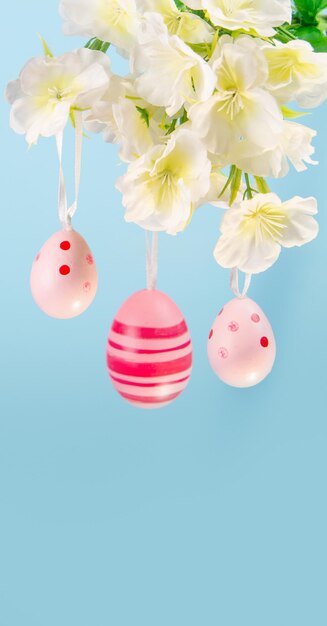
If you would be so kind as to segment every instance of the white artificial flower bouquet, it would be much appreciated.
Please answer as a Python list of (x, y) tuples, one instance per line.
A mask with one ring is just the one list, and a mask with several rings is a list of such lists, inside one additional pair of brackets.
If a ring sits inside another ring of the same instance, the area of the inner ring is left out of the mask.
[[(318, 228), (313, 216), (316, 212), (316, 200), (296, 198), (283, 203), (271, 192), (264, 178), (285, 176), (291, 164), (297, 171), (305, 170), (308, 164), (314, 164), (312, 140), (317, 132), (293, 120), (301, 115), (300, 107), (306, 110), (321, 104), (327, 96), (327, 53), (315, 51), (310, 43), (301, 39), (300, 14), (293, 13), (290, 0), (176, 0), (61, 0), (60, 9), (66, 34), (92, 37), (86, 47), (55, 58), (45, 44), (45, 56), (30, 60), (24, 67), (18, 80), (8, 84), (7, 97), (11, 104), (11, 126), (16, 132), (24, 134), (29, 144), (35, 144), (40, 136), (50, 137), (62, 131), (69, 120), (73, 122), (76, 111), (82, 111), (84, 127), (91, 131), (103, 131), (104, 140), (120, 144), (120, 158), (129, 165), (116, 184), (121, 192), (126, 221), (138, 223), (143, 229), (174, 234), (185, 229), (196, 209), (207, 202), (226, 209), (221, 226), (221, 235), (214, 252), (216, 260), (224, 267), (234, 267), (253, 273), (264, 271), (277, 259), (281, 246), (301, 245), (316, 237)], [(106, 53), (112, 43), (130, 61), (130, 75), (122, 77), (112, 74)], [(288, 107), (290, 102), (298, 104), (296, 111)], [(316, 7), (317, 15), (324, 4)]]
[[(120, 159), (127, 164), (126, 172), (117, 180), (126, 220), (154, 233), (161, 231), (174, 235), (187, 228), (196, 209), (208, 203), (224, 210), (220, 229), (221, 233), (214, 251), (215, 260), (223, 267), (232, 269), (233, 292), (240, 296), (234, 273), (239, 270), (246, 273), (244, 296), (251, 275), (267, 270), (277, 260), (282, 247), (300, 246), (314, 239), (318, 232), (316, 199), (296, 197), (283, 201), (270, 190), (266, 179), (285, 176), (292, 165), (299, 173), (315, 163), (312, 141), (317, 132), (295, 120), (321, 104), (327, 97), (327, 73), (326, 0), (234, 0), (67, 0), (61, 0), (59, 8), (65, 34), (89, 38), (85, 47), (55, 58), (43, 39), (44, 56), (30, 60), (22, 70), (19, 78), (8, 85), (6, 94), (11, 106), (10, 124), (13, 130), (26, 136), (28, 144), (36, 144), (40, 136), (56, 138), (60, 167), (59, 211), (63, 225), (68, 228), (77, 203), (83, 130), (102, 133), (105, 141), (120, 145)], [(62, 141), (64, 129), (69, 122), (76, 128), (76, 200), (68, 209), (62, 167)], [(124, 77), (113, 74), (107, 53), (112, 45), (129, 61), (130, 73)], [(211, 358), (225, 360), (229, 352), (225, 344), (218, 347)], [(149, 256), (149, 284), (154, 285), (155, 253)], [(240, 327), (234, 319), (227, 327), (233, 332)], [(70, 274), (70, 266), (64, 265), (59, 269), (62, 275)], [(260, 346), (266, 349), (270, 341), (263, 335)], [(249, 318), (256, 324), (260, 318), (257, 310)], [(64, 251), (71, 246), (71, 241), (62, 241)]]

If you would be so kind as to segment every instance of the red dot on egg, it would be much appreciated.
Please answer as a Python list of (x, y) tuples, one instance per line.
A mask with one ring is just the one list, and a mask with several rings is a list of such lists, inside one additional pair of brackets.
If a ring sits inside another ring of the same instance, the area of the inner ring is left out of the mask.
[(89, 265), (93, 265), (94, 262), (93, 257), (91, 253), (89, 253), (88, 255), (87, 253), (86, 260)]
[(267, 337), (263, 336), (262, 338), (261, 336), (260, 342), (261, 346), (265, 348), (268, 347), (269, 343), (269, 341)]
[(209, 340), (212, 338), (213, 334), (213, 330), (211, 328), (209, 335)]
[(38, 261), (40, 257), (40, 253), (38, 253), (35, 259), (35, 263), (36, 262)]
[(229, 331), (234, 332), (238, 331), (239, 329), (239, 324), (237, 322), (233, 321), (231, 321), (228, 326)]
[(68, 275), (70, 272), (71, 271), (69, 266), (67, 265), (62, 265), (59, 269), (60, 274), (63, 275)]
[(223, 312), (224, 310), (224, 306), (220, 311), (218, 315), (219, 317)]
[(251, 319), (254, 323), (258, 323), (260, 320), (260, 316), (257, 314), (255, 313), (251, 315)]
[(62, 243), (61, 241), (60, 248), (65, 251), (66, 251), (70, 249), (71, 247), (71, 245), (69, 241), (63, 241)]

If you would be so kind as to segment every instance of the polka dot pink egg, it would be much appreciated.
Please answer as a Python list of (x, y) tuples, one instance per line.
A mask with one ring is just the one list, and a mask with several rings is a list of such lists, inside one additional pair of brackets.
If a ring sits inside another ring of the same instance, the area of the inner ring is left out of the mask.
[(96, 293), (98, 281), (96, 267), (88, 245), (81, 235), (73, 230), (61, 230), (48, 239), (35, 259), (32, 267), (30, 281), (33, 298), (42, 311), (52, 317), (63, 319), (77, 316), (85, 311), (93, 301)]
[(232, 299), (222, 310), (216, 319), (209, 334), (208, 347), (208, 355), (211, 366), (220, 379), (231, 386), (240, 387), (248, 387), (258, 384), (271, 372), (275, 360), (276, 350), (275, 341), (272, 329), (268, 320), (263, 312), (254, 301), (245, 297)]
[(191, 374), (192, 364), (192, 346), (188, 328), (181, 312), (175, 303), (165, 294), (157, 290), (142, 290), (132, 295), (120, 308), (112, 325), (107, 346), (107, 363), (109, 375), (115, 388), (124, 399), (139, 407), (151, 409), (163, 407), (177, 398), (187, 385)]

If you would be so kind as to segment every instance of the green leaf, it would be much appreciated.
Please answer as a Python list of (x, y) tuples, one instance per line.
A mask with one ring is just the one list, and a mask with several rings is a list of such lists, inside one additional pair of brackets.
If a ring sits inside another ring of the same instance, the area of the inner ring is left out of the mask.
[(211, 48), (209, 44), (205, 43), (196, 44), (192, 43), (187, 43), (188, 46), (195, 52), (200, 56), (206, 60), (210, 59), (211, 53)]
[(310, 43), (313, 47), (315, 51), (319, 52), (323, 52), (327, 51), (327, 38), (317, 27), (303, 26), (298, 28), (296, 32), (298, 38), (304, 39)]
[(327, 7), (327, 0), (294, 0), (297, 9), (302, 19), (301, 20), (303, 24), (308, 25), (315, 25), (317, 22), (317, 16), (323, 9)]
[(296, 119), (303, 116), (310, 115), (311, 115), (311, 113), (306, 111), (297, 111), (290, 109), (285, 106), (282, 106), (281, 109), (284, 119)]
[(49, 58), (53, 58), (54, 56), (45, 40), (42, 36), (43, 35), (38, 34), (39, 39), (40, 38), (45, 56)]
[(187, 112), (184, 108), (182, 116), (180, 118), (180, 125), (181, 125), (188, 121), (189, 118), (188, 117)]
[(140, 114), (141, 118), (145, 123), (148, 128), (149, 128), (150, 123), (149, 120), (149, 114), (147, 110), (147, 109), (137, 106), (136, 107), (137, 110)]

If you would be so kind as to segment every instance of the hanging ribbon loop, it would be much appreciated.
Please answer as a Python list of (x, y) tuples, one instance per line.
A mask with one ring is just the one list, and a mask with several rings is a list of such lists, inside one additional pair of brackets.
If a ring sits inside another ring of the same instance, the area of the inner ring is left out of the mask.
[(148, 290), (152, 290), (156, 289), (158, 268), (158, 232), (152, 232), (152, 246), (150, 240), (150, 236), (148, 231), (146, 231), (146, 266), (147, 288)]
[(231, 289), (235, 296), (239, 298), (243, 298), (247, 296), (247, 293), (251, 284), (252, 274), (246, 273), (245, 276), (243, 289), (244, 290), (240, 291), (239, 284), (239, 272), (238, 268), (233, 268), (231, 271), (230, 281), (230, 285)]
[(67, 201), (67, 193), (64, 173), (63, 168), (63, 131), (62, 131), (56, 135), (56, 142), (59, 164), (59, 178), (58, 201), (58, 208), (59, 218), (62, 224), (63, 228), (70, 230), (72, 218), (77, 209), (80, 185), (82, 153), (83, 133), (83, 121), (82, 112), (76, 111), (74, 116), (75, 122), (75, 198), (73, 203), (69, 208)]

